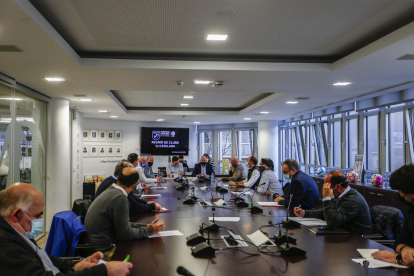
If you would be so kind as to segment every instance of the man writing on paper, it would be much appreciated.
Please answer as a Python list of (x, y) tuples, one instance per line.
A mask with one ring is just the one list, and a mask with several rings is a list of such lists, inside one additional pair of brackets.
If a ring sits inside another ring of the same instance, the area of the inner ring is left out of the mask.
[(392, 173), (390, 177), (390, 187), (395, 190), (398, 190), (398, 194), (399, 200), (408, 206), (402, 230), (400, 232), (395, 241), (394, 247), (396, 253), (388, 251), (378, 251), (373, 253), (372, 256), (376, 259), (392, 263), (396, 263), (412, 267), (414, 267), (414, 167), (413, 163), (408, 165), (405, 165)]
[(203, 155), (200, 159), (200, 163), (196, 164), (193, 171), (192, 176), (196, 176), (198, 177), (203, 176), (207, 178), (212, 174), (215, 175), (212, 165), (207, 163), (207, 158), (204, 156)]
[(174, 173), (176, 175), (182, 175), (183, 173), (183, 167), (182, 163), (179, 162), (179, 158), (177, 156), (173, 156), (172, 158), (172, 162), (168, 163), (166, 169), (168, 178), (169, 177), (173, 177)]
[(224, 177), (217, 180), (222, 181), (232, 181), (234, 182), (240, 180), (238, 181), (242, 181), (246, 179), (247, 175), (246, 169), (244, 167), (239, 161), (237, 157), (235, 156), (231, 158), (231, 165), (232, 165), (230, 169), (230, 177)]
[(249, 156), (247, 160), (249, 168), (248, 172), (247, 181), (241, 182), (228, 181), (230, 186), (246, 187), (250, 187), (253, 189), (257, 189), (257, 187), (260, 182), (261, 174), (257, 165), (258, 161), (256, 157), (254, 156)]
[(306, 210), (296, 207), (294, 209), (295, 215), (300, 217), (321, 219), (326, 221), (328, 227), (341, 227), (359, 234), (372, 234), (372, 222), (369, 208), (363, 196), (357, 191), (349, 186), (348, 182), (344, 174), (339, 171), (333, 171), (326, 176), (324, 180), (323, 193), (323, 208), (316, 210)]
[[(128, 167), (122, 170), (118, 176), (116, 184), (113, 184), (96, 199), (90, 206), (85, 219), (85, 227), (88, 233), (88, 238), (87, 243), (94, 244), (115, 244), (119, 241), (125, 241), (134, 239), (145, 238), (152, 234), (158, 233), (164, 229), (164, 223), (157, 223), (159, 219), (155, 219), (151, 224), (142, 224), (129, 222), (129, 203), (127, 198), (128, 194), (132, 193), (138, 183), (138, 172), (132, 168)], [(115, 248), (105, 253), (104, 260), (110, 260), (115, 250)]]
[(39, 248), (33, 238), (37, 236), (42, 231), (43, 225), (44, 201), (43, 195), (37, 188), (25, 183), (15, 183), (4, 190), (0, 192), (0, 246), (2, 250), (0, 252), (0, 259), (1, 275), (37, 275), (41, 276), (62, 275), (75, 275), (83, 276), (106, 275), (112, 276), (121, 275), (128, 275), (129, 271), (132, 267), (132, 263), (122, 262), (109, 262), (105, 264), (97, 265), (99, 259), (103, 258), (102, 252), (97, 252), (75, 265), (70, 261), (48, 255), (45, 250)]

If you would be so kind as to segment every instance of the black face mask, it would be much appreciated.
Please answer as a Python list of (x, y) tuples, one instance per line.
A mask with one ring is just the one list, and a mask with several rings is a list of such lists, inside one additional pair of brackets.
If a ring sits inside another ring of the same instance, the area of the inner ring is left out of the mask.
[(410, 206), (414, 207), (414, 204), (409, 202), (405, 200), (405, 197), (402, 197), (398, 192), (398, 199), (403, 203), (408, 206)]
[(263, 172), (267, 169), (263, 166), (259, 166), (259, 171), (261, 172)]
[(207, 163), (208, 162), (200, 162), (202, 166), (205, 166)]
[(150, 168), (153, 164), (153, 162), (147, 162), (147, 163)]
[(237, 166), (234, 164), (232, 164), (232, 167), (236, 168)]
[(178, 161), (181, 163), (183, 163), (183, 161)]

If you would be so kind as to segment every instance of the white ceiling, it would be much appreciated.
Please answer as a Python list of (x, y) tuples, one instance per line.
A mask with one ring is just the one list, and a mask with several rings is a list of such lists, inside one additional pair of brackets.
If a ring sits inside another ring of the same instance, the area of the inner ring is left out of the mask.
[[(406, 54), (413, 54), (414, 36), (414, 24), (410, 24), (347, 56), (331, 64), (263, 63), (225, 63), (203, 61), (188, 63), (184, 61), (171, 62), (164, 60), (153, 61), (100, 59), (88, 60), (80, 58), (51, 27), (45, 20), (41, 18), (27, 0), (0, 0), (0, 45), (16, 45), (22, 49), (23, 53), (0, 53), (0, 72), (16, 78), (20, 82), (51, 97), (69, 98), (71, 107), (81, 107), (80, 111), (90, 118), (109, 118), (108, 115), (98, 114), (98, 110), (106, 109), (123, 120), (152, 121), (162, 117), (167, 122), (190, 124), (197, 120), (203, 124), (244, 122), (245, 117), (252, 118), (252, 121), (265, 120), (284, 119), (310, 112), (316, 108), (321, 109), (326, 105), (345, 100), (368, 92), (403, 83), (414, 81), (414, 61), (396, 61), (395, 59)], [(139, 106), (157, 107), (174, 106), (181, 101), (184, 94), (194, 92), (195, 99), (190, 101), (193, 107), (243, 107), (256, 96), (262, 93), (276, 93), (274, 99), (261, 101), (240, 112), (228, 115), (198, 112), (188, 112), (182, 107), (182, 112), (170, 113), (157, 110), (153, 112), (135, 111), (128, 115), (105, 91), (108, 90), (119, 91), (124, 94), (126, 102)], [(372, 1), (361, 1), (365, 5), (376, 3), (377, 14), (389, 18), (399, 15), (393, 7), (414, 2), (414, 1)], [(196, 79), (222, 80), (225, 86), (218, 89), (207, 86), (197, 86), (191, 82)], [(324, 17), (309, 17), (306, 22), (296, 16), (296, 25), (320, 25)], [(86, 104), (71, 96), (73, 94), (86, 94), (94, 101)], [(296, 105), (288, 105), (284, 103), (297, 97), (309, 97), (311, 98)], [(63, 77), (67, 80), (62, 83), (48, 83), (43, 77)], [(352, 85), (345, 87), (335, 87), (331, 84), (338, 81), (351, 81)], [(235, 49), (221, 46), (216, 51), (232, 51)], [(253, 17), (249, 19), (252, 23), (261, 22), (262, 18)], [(261, 111), (271, 111), (269, 115), (254, 115)], [(183, 86), (176, 86), (175, 80), (185, 81)], [(311, 52), (313, 43), (307, 38), (310, 44), (306, 51)], [(254, 1), (258, 7), (267, 1)], [(372, 18), (371, 10), (366, 12), (365, 17)], [(389, 8), (383, 12), (378, 12), (379, 6), (384, 10), (387, 4)], [(353, 10), (360, 6), (353, 1)], [(253, 50), (260, 52), (263, 48), (259, 46)], [(198, 51), (202, 49), (195, 46), (190, 48)], [(239, 27), (238, 32), (243, 34), (243, 27)], [(267, 29), (271, 24), (262, 23)], [(61, 1), (68, 5), (71, 1)], [(251, 42), (245, 39), (246, 46)], [(349, 1), (334, 1), (344, 3)]]

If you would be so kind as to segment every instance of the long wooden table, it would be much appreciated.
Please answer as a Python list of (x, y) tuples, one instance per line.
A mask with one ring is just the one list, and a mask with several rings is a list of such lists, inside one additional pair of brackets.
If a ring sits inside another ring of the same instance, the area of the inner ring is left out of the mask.
[[(153, 200), (172, 211), (168, 213), (150, 213), (130, 216), (132, 222), (148, 223), (158, 217), (166, 224), (165, 230), (180, 230), (185, 236), (179, 236), (136, 240), (118, 243), (113, 260), (123, 261), (129, 253), (134, 266), (131, 271), (131, 275), (177, 275), (176, 270), (179, 265), (183, 266), (196, 275), (361, 275), (365, 275), (365, 268), (352, 261), (351, 258), (359, 258), (357, 248), (370, 248), (384, 250), (389, 248), (355, 234), (345, 235), (333, 235), (317, 236), (313, 234), (304, 226), (289, 229), (289, 234), (297, 238), (297, 246), (307, 251), (306, 256), (285, 256), (280, 253), (269, 255), (249, 256), (237, 250), (230, 250), (216, 251), (215, 257), (195, 257), (191, 255), (190, 246), (186, 246), (186, 236), (197, 233), (202, 222), (207, 222), (212, 215), (212, 207), (202, 207), (197, 203), (193, 205), (185, 205), (176, 198), (184, 196), (187, 192), (177, 191), (175, 187), (181, 184), (171, 181), (165, 183), (159, 183), (158, 186), (168, 188), (163, 190), (148, 189), (143, 194), (161, 194), (162, 196)], [(264, 212), (259, 214), (251, 214), (247, 208), (239, 208), (231, 204), (226, 208), (216, 208), (215, 217), (240, 217), (240, 222), (215, 222), (219, 225), (231, 228), (245, 240), (250, 241), (246, 236), (258, 230), (259, 226), (268, 224), (269, 220), (280, 221), (286, 216), (287, 207), (264, 207)], [(368, 275), (413, 275), (413, 269), (408, 269), (383, 268), (381, 269), (369, 269)], [(211, 200), (211, 191), (199, 190), (200, 186), (216, 187), (208, 182), (194, 185), (199, 189), (194, 191), (195, 196)], [(224, 197), (227, 202), (235, 196), (230, 191), (242, 191), (246, 189), (230, 187), (229, 193), (221, 195), (213, 191), (213, 196)], [(224, 229), (217, 232), (210, 232), (210, 239), (219, 239), (223, 235), (228, 235), (228, 231)], [(271, 201), (270, 197), (255, 194), (252, 201)], [(217, 248), (226, 248), (224, 241), (212, 241), (212, 247)], [(262, 229), (272, 237), (278, 230), (272, 227)], [(251, 245), (243, 250), (252, 253), (258, 251)], [(252, 196), (243, 196), (247, 201), (251, 201)], [(271, 250), (278, 250), (278, 247), (267, 247)], [(273, 211), (274, 217), (269, 215), (269, 211)]]

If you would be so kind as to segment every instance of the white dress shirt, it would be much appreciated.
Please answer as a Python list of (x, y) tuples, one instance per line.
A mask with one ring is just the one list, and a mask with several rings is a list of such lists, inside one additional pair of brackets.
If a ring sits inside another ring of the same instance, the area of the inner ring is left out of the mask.
[(138, 172), (139, 176), (139, 180), (144, 183), (150, 183), (157, 182), (157, 179), (151, 178), (147, 178), (145, 175), (143, 168), (139, 165), (134, 169)]
[(172, 163), (171, 161), (170, 163), (168, 163), (166, 168), (167, 172), (167, 176), (169, 174), (176, 174), (178, 175), (180, 171), (183, 172), (183, 167), (182, 163), (177, 163), (179, 164), (176, 168)]
[(112, 184), (112, 188), (113, 187), (121, 191), (122, 191), (125, 196), (129, 196), (128, 195), (124, 189), (116, 184)]
[(244, 187), (250, 187), (257, 181), (260, 176), (260, 174), (259, 170), (254, 170), (252, 174), (250, 179), (248, 181), (244, 182), (242, 183), (244, 183)]

